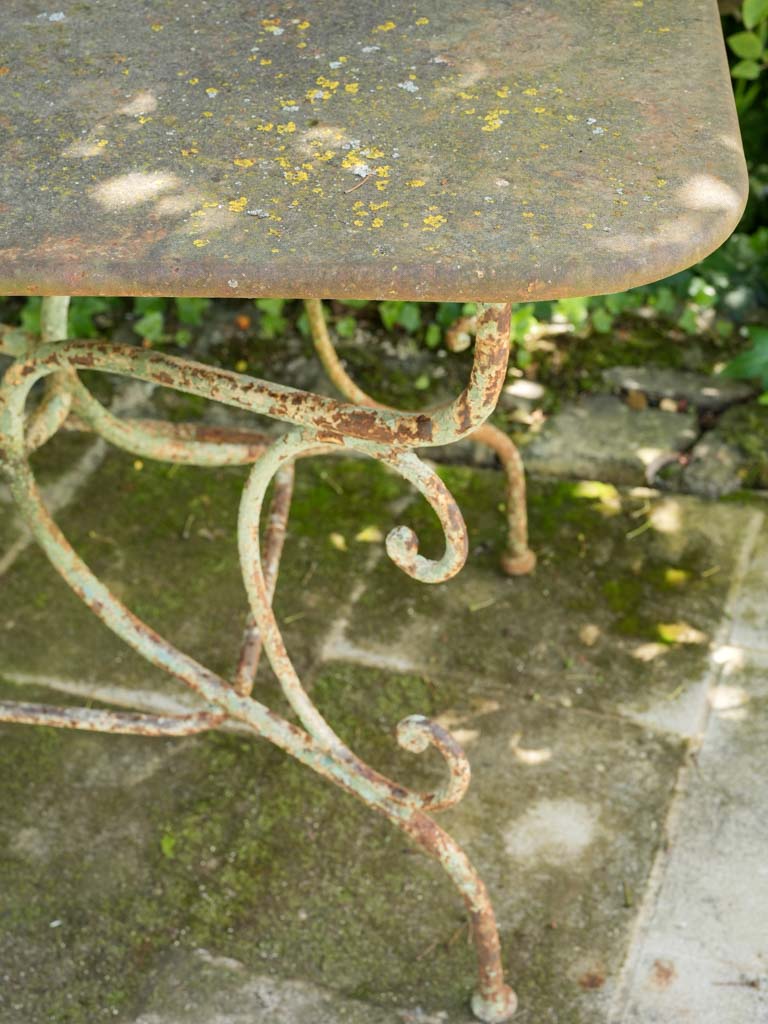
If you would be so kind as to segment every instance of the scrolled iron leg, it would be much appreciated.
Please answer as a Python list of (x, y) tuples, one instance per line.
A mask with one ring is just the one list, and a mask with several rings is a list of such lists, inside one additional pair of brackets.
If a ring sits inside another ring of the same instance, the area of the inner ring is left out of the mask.
[[(524, 466), (517, 447), (505, 433), (491, 424), (483, 423), (470, 434), (471, 439), (492, 448), (499, 460), (506, 476), (506, 503), (507, 535), (506, 546), (500, 560), (504, 573), (514, 576), (530, 574), (536, 566), (536, 555), (528, 546), (526, 487)], [(347, 373), (333, 346), (325, 319), (321, 300), (312, 299), (305, 302), (310, 329), (317, 354), (331, 382), (347, 399), (361, 405), (384, 409), (391, 408), (375, 400), (360, 388)]]
[[(32, 346), (7, 372), (0, 386), (0, 465), (23, 517), (56, 570), (86, 605), (136, 652), (197, 692), (208, 705), (202, 712), (174, 717), (0, 702), (0, 721), (152, 736), (186, 735), (216, 727), (230, 719), (239, 722), (384, 815), (444, 868), (466, 903), (478, 959), (478, 987), (471, 1004), (476, 1015), (488, 1024), (501, 1024), (513, 1015), (517, 998), (504, 981), (497, 927), (487, 890), (462, 848), (432, 819), (431, 814), (455, 805), (465, 794), (471, 776), (466, 756), (450, 734), (423, 716), (413, 715), (399, 723), (396, 734), (399, 745), (418, 754), (432, 745), (444, 759), (449, 774), (443, 785), (426, 794), (411, 790), (369, 768), (333, 730), (313, 704), (294, 669), (271, 606), (286, 525), (296, 458), (350, 451), (384, 461), (416, 487), (431, 505), (444, 528), (444, 556), (433, 560), (419, 554), (418, 537), (405, 527), (395, 527), (387, 538), (387, 553), (406, 574), (429, 584), (448, 579), (461, 569), (467, 554), (466, 529), (456, 503), (440, 479), (412, 450), (427, 444), (442, 444), (477, 431), (495, 404), (506, 373), (508, 305), (481, 307), (475, 359), (469, 385), (457, 399), (428, 415), (362, 408), (156, 353), (97, 343), (73, 342)], [(179, 650), (130, 612), (81, 560), (47, 512), (28, 460), (28, 450), (47, 439), (62, 422), (62, 408), (71, 406), (91, 428), (127, 450), (169, 461), (203, 465), (253, 464), (242, 498), (238, 530), (241, 562), (251, 613), (234, 681), (224, 679)], [(254, 431), (225, 431), (114, 418), (88, 393), (76, 375), (79, 366), (151, 381), (293, 423), (284, 437), (270, 444)], [(303, 729), (282, 718), (251, 696), (253, 679), (261, 645)], [(61, 299), (44, 301), (44, 322), (52, 322), (47, 342), (60, 337), (67, 304)], [(48, 377), (54, 382), (38, 411), (27, 420), (24, 405), (34, 382)], [(259, 521), (267, 488), (274, 477), (276, 484), (262, 558)]]

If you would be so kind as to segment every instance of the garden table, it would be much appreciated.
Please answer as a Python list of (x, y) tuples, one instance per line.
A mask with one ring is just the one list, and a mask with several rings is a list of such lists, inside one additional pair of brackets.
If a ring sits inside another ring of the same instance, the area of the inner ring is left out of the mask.
[[(414, 752), (435, 746), (446, 762), (447, 782), (435, 792), (414, 792), (365, 765), (319, 714), (294, 670), (271, 607), (296, 458), (346, 452), (379, 459), (409, 480), (431, 504), (445, 529), (445, 555), (434, 561), (421, 556), (414, 533), (399, 526), (387, 538), (387, 553), (407, 575), (426, 582), (444, 581), (460, 569), (468, 550), (464, 521), (449, 492), (414, 449), (458, 440), (483, 426), (505, 384), (511, 302), (617, 291), (674, 273), (714, 250), (738, 223), (748, 187), (715, 0), (464, 0), (357, 0), (265, 0), (261, 2), (66, 0), (49, 12), (29, 0), (5, 0), (0, 55), (0, 294), (45, 295), (41, 339), (3, 327), (2, 350), (17, 356), (0, 388), (0, 463), (26, 522), (60, 574), (96, 615), (137, 651), (202, 695), (207, 709), (180, 717), (2, 703), (0, 720), (149, 735), (184, 735), (237, 720), (378, 810), (442, 864), (466, 902), (478, 957), (479, 983), (471, 1005), (482, 1021), (505, 1021), (514, 1012), (516, 996), (504, 982), (496, 924), (487, 892), (464, 852), (431, 816), (461, 799), (470, 778), (467, 759), (449, 732), (417, 715), (398, 724), (397, 741)], [(136, 455), (201, 465), (252, 464), (241, 505), (238, 542), (251, 612), (236, 673), (225, 680), (176, 648), (130, 612), (81, 560), (46, 511), (27, 457), (71, 417)], [(292, 296), (307, 300), (320, 353), (351, 401), (342, 402), (143, 348), (66, 338), (66, 295)], [(467, 388), (452, 402), (420, 414), (376, 407), (345, 375), (330, 346), (319, 301), (322, 297), (478, 301), (474, 362)], [(80, 368), (116, 373), (211, 399), (286, 423), (278, 441), (251, 431), (116, 418), (90, 394), (77, 376)], [(262, 643), (298, 721), (277, 716), (253, 695), (253, 677)], [(532, 565), (519, 530), (506, 567), (523, 572)], [(265, 490), (276, 481), (264, 542), (259, 527)], [(26, 405), (32, 386), (46, 378), (41, 397)]]

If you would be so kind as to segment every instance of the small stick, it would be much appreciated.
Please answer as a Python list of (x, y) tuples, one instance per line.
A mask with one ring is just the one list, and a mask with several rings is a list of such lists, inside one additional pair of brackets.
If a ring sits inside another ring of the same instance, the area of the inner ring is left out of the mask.
[(358, 182), (354, 186), (349, 189), (345, 190), (344, 194), (348, 194), (353, 192), (359, 188), (363, 185), (374, 176), (372, 173), (369, 173)]

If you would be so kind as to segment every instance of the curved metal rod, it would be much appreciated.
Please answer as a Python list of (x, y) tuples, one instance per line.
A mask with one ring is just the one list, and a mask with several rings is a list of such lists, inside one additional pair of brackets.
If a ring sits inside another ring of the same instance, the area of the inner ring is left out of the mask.
[[(526, 490), (524, 466), (517, 447), (505, 433), (491, 424), (484, 423), (469, 434), (469, 438), (493, 449), (500, 461), (506, 475), (506, 502), (507, 536), (506, 548), (501, 558), (502, 569), (509, 575), (522, 575), (532, 572), (536, 563), (536, 556), (528, 545)], [(314, 345), (319, 358), (329, 378), (342, 395), (351, 401), (364, 406), (395, 411), (392, 407), (373, 399), (357, 385), (347, 373), (332, 343), (325, 319), (322, 301), (317, 299), (304, 300)]]
[[(443, 729), (420, 718), (405, 720), (398, 730), (399, 741), (408, 749), (422, 750), (432, 743), (442, 753), (453, 773), (448, 784), (434, 794), (411, 794), (360, 762), (342, 746), (333, 750), (274, 713), (253, 698), (240, 696), (226, 681), (174, 647), (134, 615), (98, 579), (76, 553), (48, 514), (26, 456), (23, 415), (26, 398), (35, 380), (58, 368), (54, 360), (45, 367), (24, 365), (20, 373), (9, 371), (0, 388), (0, 466), (8, 474), (11, 490), (33, 534), (61, 576), (90, 609), (118, 635), (150, 662), (189, 685), (208, 701), (212, 717), (225, 712), (319, 773), (381, 812), (427, 852), (439, 860), (461, 894), (468, 909), (478, 957), (479, 986), (472, 1003), (475, 1014), (490, 1024), (498, 1024), (510, 1018), (517, 1003), (513, 992), (504, 984), (497, 928), (486, 888), (461, 848), (423, 810), (448, 806), (461, 797), (469, 777), (460, 777), (460, 748)], [(429, 499), (429, 476), (407, 471), (421, 465), (411, 453), (391, 451), (382, 456), (411, 479)], [(315, 438), (300, 439), (300, 447), (319, 453), (338, 450), (337, 446), (325, 446)], [(409, 549), (405, 569), (419, 576), (423, 568)], [(370, 443), (344, 440), (345, 446), (373, 455)], [(281, 451), (274, 445), (267, 454)]]
[(222, 724), (227, 717), (225, 713), (197, 712), (181, 715), (156, 715), (96, 709), (84, 707), (64, 707), (35, 703), (8, 701), (0, 701), (0, 721), (19, 724), (29, 724), (78, 730), (131, 735), (156, 736), (187, 736), (211, 730)]
[(34, 375), (37, 380), (48, 372), (70, 366), (123, 374), (188, 393), (211, 397), (223, 403), (314, 430), (322, 443), (342, 443), (346, 437), (402, 447), (419, 447), (449, 443), (464, 436), (485, 420), (494, 408), (504, 382), (508, 357), (509, 304), (486, 305), (478, 316), (478, 335), (469, 385), (457, 399), (434, 410), (431, 415), (399, 413), (363, 408), (295, 389), (157, 352), (96, 341), (76, 341), (42, 346), (30, 357), (6, 371), (12, 375)]

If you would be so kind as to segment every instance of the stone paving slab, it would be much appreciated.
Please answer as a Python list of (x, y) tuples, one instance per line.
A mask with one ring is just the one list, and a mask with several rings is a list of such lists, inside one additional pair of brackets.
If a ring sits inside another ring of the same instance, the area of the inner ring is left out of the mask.
[(711, 713), (700, 751), (684, 776), (685, 792), (660, 887), (629, 962), (628, 990), (614, 1018), (615, 1024), (739, 1024), (768, 1021), (768, 872), (765, 855), (768, 844), (768, 788), (764, 782), (768, 744), (768, 656), (730, 647), (725, 653), (721, 678), (710, 694)]
[(556, 478), (599, 479), (626, 486), (641, 485), (646, 482), (646, 470), (660, 455), (685, 450), (695, 441), (698, 433), (694, 413), (666, 412), (652, 407), (635, 411), (619, 399), (611, 396), (598, 395), (564, 406), (523, 449), (526, 466), (530, 473)]
[[(419, 1010), (449, 1024), (465, 1024), (474, 971), (460, 902), (440, 869), (416, 853), (388, 823), (260, 742), (220, 734), (170, 742), (3, 726), (0, 750), (5, 771), (1, 821), (3, 914), (0, 955), (5, 981), (0, 998), (1, 1023), (114, 1019), (159, 1024), (181, 1021), (190, 997), (196, 1008), (191, 1020), (239, 1022), (246, 1010), (263, 1019), (265, 976), (272, 979), (270, 1008), (287, 1019), (307, 992), (323, 990), (325, 1001), (341, 998), (339, 1020), (375, 1020), (420, 1020)], [(492, 686), (484, 697), (464, 693), (458, 683), (435, 692), (421, 677), (327, 664), (314, 682), (318, 703), (351, 746), (391, 776), (417, 786), (433, 785), (441, 767), (397, 750), (390, 734), (395, 720), (417, 710), (439, 715), (465, 743), (475, 774), (466, 801), (440, 818), (477, 863), (493, 893), (511, 976), (532, 1019), (555, 1024), (588, 1024), (618, 972), (635, 908), (663, 834), (664, 820), (681, 744), (599, 715), (511, 700)], [(193, 967), (200, 947), (214, 958), (205, 969)], [(20, 689), (6, 684), (3, 698)]]

